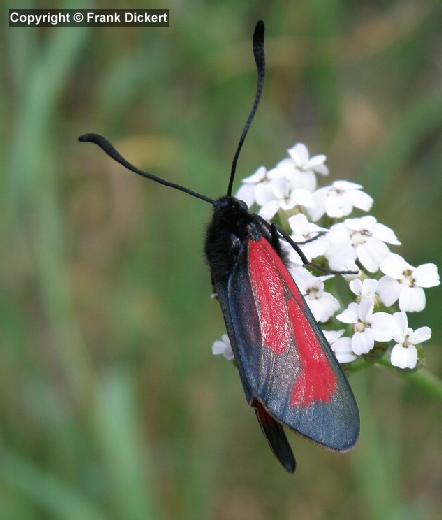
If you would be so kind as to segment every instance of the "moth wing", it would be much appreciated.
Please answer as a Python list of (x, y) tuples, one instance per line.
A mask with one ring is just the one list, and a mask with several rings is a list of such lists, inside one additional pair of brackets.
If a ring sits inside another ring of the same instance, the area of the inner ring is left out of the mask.
[(249, 238), (230, 277), (227, 289), (227, 301), (229, 320), (229, 332), (234, 345), (234, 351), (248, 400), (256, 399), (273, 418), (314, 441), (335, 450), (342, 451), (349, 449), (356, 443), (359, 431), (359, 413), (352, 391), (329, 345), (300, 292), (282, 260), (267, 240), (262, 236), (257, 240)]

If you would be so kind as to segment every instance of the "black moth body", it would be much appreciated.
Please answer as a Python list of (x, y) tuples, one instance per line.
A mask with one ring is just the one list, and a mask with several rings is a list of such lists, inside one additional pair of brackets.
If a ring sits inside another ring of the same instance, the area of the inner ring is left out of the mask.
[[(279, 256), (286, 262), (278, 237), (269, 230), (269, 225), (255, 215), (250, 213), (246, 204), (242, 201), (230, 196), (225, 196), (215, 201), (213, 215), (207, 230), (205, 244), (205, 256), (210, 268), (213, 289), (222, 311), (227, 332), (230, 339), (235, 360), (240, 360), (240, 354), (235, 337), (235, 333), (230, 316), (229, 297), (229, 284), (230, 276), (239, 262), (250, 239), (258, 240), (263, 236), (270, 242)], [(249, 405), (254, 407), (257, 419), (266, 438), (273, 452), (280, 462), (288, 472), (295, 472), (296, 462), (282, 426), (268, 414), (261, 402), (257, 399), (249, 385), (241, 363), (237, 361), (236, 365), (238, 369), (246, 399)]]

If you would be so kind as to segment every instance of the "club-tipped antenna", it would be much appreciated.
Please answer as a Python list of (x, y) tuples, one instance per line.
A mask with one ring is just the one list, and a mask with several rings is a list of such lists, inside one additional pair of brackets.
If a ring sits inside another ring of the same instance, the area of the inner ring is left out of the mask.
[(214, 200), (187, 188), (175, 183), (167, 181), (151, 173), (142, 170), (136, 167), (127, 161), (106, 138), (98, 134), (92, 133), (82, 135), (78, 138), (80, 142), (90, 142), (95, 144), (101, 148), (107, 155), (127, 169), (139, 175), (163, 185), (183, 192), (194, 197), (214, 205)]
[(264, 22), (261, 20), (256, 24), (253, 36), (253, 52), (257, 69), (257, 83), (256, 92), (252, 108), (249, 114), (241, 135), (232, 163), (230, 177), (227, 191), (227, 195), (231, 196), (233, 188), (233, 184), (238, 160), (242, 147), (258, 107), (262, 93), (264, 84), (265, 70), (264, 43)]

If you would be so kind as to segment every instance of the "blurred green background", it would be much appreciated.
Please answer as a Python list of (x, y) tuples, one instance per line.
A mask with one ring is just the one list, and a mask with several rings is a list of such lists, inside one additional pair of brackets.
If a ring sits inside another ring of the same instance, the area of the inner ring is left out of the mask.
[[(210, 280), (201, 249), (210, 207), (195, 200), (126, 173), (91, 145), (79, 145), (77, 135), (94, 130), (108, 136), (133, 163), (213, 197), (225, 191), (231, 158), (253, 97), (255, 74), (250, 38), (257, 18), (266, 20), (267, 79), (263, 101), (240, 160), (239, 178), (262, 164), (271, 167), (297, 141), (306, 141), (313, 153), (327, 153), (333, 179), (344, 178), (359, 182), (375, 197), (374, 215), (396, 231), (403, 243), (400, 252), (414, 265), (432, 260), (441, 265), (441, 127), (442, 123), (440, 3), (430, 0), (362, 1), (328, 0), (253, 2), (95, 2), (96, 7), (169, 7), (171, 28), (92, 28), (8, 29), (5, 12), (1, 41), (1, 189), (2, 284), (0, 294), (0, 518), (11, 519), (298, 519), (440, 519), (440, 406), (394, 371), (372, 369), (351, 378), (361, 410), (361, 439), (350, 454), (335, 454), (290, 434), (298, 461), (297, 474), (289, 477), (275, 461), (244, 398), (237, 373), (231, 365), (210, 355), (211, 342), (223, 333), (222, 317), (216, 302), (210, 299)], [(426, 311), (411, 317), (411, 326), (431, 325), (434, 337), (426, 347), (428, 369), (437, 374), (441, 367), (440, 291), (431, 289)], [(92, 7), (92, 3), (22, 2), (19, 7)]]

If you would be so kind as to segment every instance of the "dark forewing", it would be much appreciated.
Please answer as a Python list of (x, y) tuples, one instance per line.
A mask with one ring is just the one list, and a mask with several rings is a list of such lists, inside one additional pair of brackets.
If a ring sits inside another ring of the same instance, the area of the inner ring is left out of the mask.
[(359, 415), (352, 391), (325, 338), (283, 262), (267, 240), (262, 236), (257, 239), (249, 239), (230, 277), (225, 302), (228, 306), (229, 329), (244, 386), (249, 400), (252, 396), (262, 403), (271, 416), (305, 436), (332, 449), (341, 451), (351, 448), (357, 440), (359, 429)]

